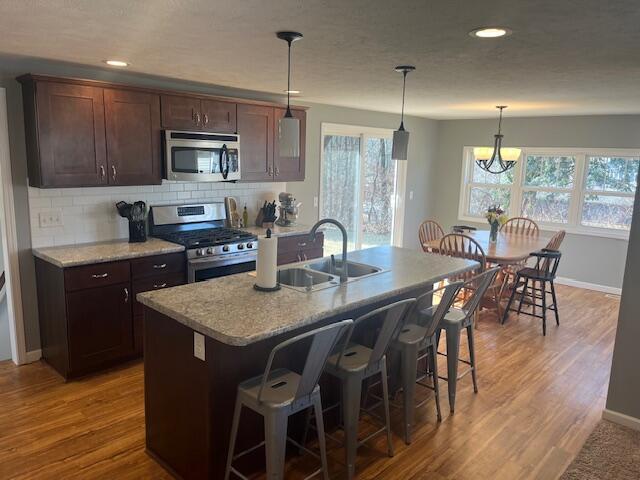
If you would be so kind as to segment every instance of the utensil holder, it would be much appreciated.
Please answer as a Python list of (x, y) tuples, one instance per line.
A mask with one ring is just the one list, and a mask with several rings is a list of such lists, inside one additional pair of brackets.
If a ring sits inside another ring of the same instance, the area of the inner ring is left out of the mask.
[(138, 243), (147, 241), (146, 224), (146, 220), (129, 220), (129, 243)]

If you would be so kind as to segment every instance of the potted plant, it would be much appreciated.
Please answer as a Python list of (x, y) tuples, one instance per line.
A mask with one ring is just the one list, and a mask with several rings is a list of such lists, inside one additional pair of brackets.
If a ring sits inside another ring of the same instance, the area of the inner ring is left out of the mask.
[(508, 218), (503, 209), (496, 205), (489, 208), (486, 213), (485, 217), (490, 225), (490, 242), (493, 243), (497, 242), (498, 231), (500, 226), (504, 224), (508, 219)]

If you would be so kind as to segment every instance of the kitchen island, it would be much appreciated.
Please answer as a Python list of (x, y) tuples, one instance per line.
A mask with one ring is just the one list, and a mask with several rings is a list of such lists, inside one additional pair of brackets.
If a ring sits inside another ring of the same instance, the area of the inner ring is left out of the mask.
[[(138, 295), (138, 299), (145, 307), (145, 414), (147, 451), (179, 478), (222, 478), (237, 386), (240, 382), (263, 372), (269, 352), (276, 344), (299, 333), (346, 318), (354, 318), (389, 302), (417, 296), (431, 288), (434, 283), (476, 267), (476, 262), (393, 247), (378, 247), (349, 253), (349, 260), (381, 267), (383, 272), (333, 287), (307, 293), (286, 288), (270, 293), (257, 292), (252, 288), (255, 278), (245, 273)], [(237, 448), (243, 449), (262, 439), (260, 423), (254, 414), (245, 413), (241, 424)], [(275, 366), (299, 367), (300, 352), (291, 351), (283, 354)]]

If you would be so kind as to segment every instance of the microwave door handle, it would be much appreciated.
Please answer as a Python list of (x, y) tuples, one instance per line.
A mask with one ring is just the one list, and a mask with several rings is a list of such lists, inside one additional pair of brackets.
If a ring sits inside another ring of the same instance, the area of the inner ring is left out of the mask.
[(219, 163), (220, 171), (222, 175), (223, 179), (227, 179), (229, 171), (229, 165), (228, 150), (226, 144), (223, 144), (220, 150)]

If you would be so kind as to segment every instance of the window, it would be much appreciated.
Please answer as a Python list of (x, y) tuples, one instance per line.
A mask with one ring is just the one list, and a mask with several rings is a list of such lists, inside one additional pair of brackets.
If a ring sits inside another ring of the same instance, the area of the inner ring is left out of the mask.
[(523, 216), (533, 219), (543, 227), (550, 230), (563, 228), (571, 232), (624, 238), (628, 237), (640, 164), (640, 152), (627, 150), (602, 150), (523, 148), (521, 157), (516, 166), (507, 172), (497, 175), (486, 172), (477, 166), (473, 157), (473, 147), (465, 147), (462, 192), (459, 211), (460, 219), (470, 221), (484, 221), (483, 215), (488, 207), (497, 204), (503, 207), (510, 216)]
[[(381, 245), (401, 245), (403, 213), (402, 204), (406, 171), (406, 162), (397, 162), (391, 159), (392, 134), (391, 130), (331, 124), (322, 124), (322, 151), (320, 205), (320, 218), (335, 218), (344, 224), (348, 234), (348, 249), (352, 250)], [(342, 240), (339, 230), (328, 227), (325, 231), (325, 254), (342, 253)]]

